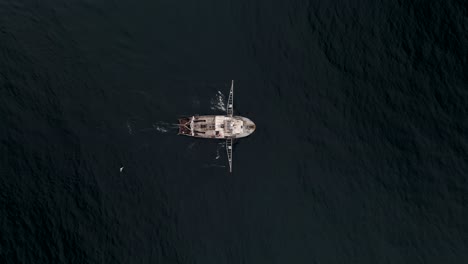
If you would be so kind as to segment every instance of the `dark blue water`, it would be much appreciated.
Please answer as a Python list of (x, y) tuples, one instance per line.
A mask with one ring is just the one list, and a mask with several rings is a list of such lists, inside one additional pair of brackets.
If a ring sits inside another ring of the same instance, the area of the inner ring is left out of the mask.
[[(243, 1), (77, 1), (16, 1), (0, 0), (0, 263), (462, 263), (468, 262), (468, 69), (468, 12), (464, 1)], [(222, 102), (228, 91), (231, 79), (235, 80), (235, 112), (257, 122), (256, 133), (235, 143), (233, 173), (229, 175), (223, 142), (180, 137), (170, 124), (183, 114), (223, 114)]]

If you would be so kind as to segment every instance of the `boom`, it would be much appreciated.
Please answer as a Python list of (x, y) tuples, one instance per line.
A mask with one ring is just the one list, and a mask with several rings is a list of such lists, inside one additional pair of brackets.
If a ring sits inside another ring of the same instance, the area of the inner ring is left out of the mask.
[(233, 115), (233, 92), (234, 80), (232, 80), (231, 87), (228, 100), (227, 103), (227, 108), (226, 106), (227, 111), (227, 115), (232, 117)]
[(230, 172), (232, 173), (232, 150), (233, 140), (232, 138), (228, 138), (226, 141), (226, 147), (228, 159)]

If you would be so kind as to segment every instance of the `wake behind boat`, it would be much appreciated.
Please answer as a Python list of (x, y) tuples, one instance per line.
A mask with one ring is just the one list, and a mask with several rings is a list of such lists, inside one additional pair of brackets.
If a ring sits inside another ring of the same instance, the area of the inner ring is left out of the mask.
[(232, 173), (232, 143), (233, 139), (245, 137), (253, 133), (256, 127), (253, 121), (245, 117), (239, 116), (233, 116), (233, 89), (234, 81), (232, 81), (231, 87), (227, 104), (227, 111), (226, 115), (209, 115), (195, 116), (179, 118), (179, 135), (182, 135), (200, 138), (221, 139), (225, 139), (230, 169)]

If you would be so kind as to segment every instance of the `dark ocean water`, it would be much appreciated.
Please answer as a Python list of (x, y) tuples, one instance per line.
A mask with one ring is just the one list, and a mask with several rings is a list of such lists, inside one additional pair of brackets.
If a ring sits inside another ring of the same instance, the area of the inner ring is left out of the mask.
[[(440, 263), (468, 263), (468, 11), (465, 1), (265, 1), (219, 1), (116, 1), (0, 0), (0, 263)], [(227, 93), (232, 79), (236, 80), (235, 111), (257, 122), (256, 133), (235, 143), (233, 174), (229, 174), (223, 142), (198, 140), (177, 136), (171, 125), (180, 115), (224, 113), (218, 104)]]

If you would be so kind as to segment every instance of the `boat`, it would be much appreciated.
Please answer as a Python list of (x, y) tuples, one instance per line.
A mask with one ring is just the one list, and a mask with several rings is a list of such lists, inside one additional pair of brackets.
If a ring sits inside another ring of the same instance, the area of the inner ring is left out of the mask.
[(229, 95), (227, 102), (226, 111), (226, 115), (196, 115), (183, 117), (178, 119), (179, 130), (178, 135), (188, 136), (197, 138), (214, 139), (219, 139), (226, 140), (226, 148), (230, 172), (232, 172), (232, 162), (233, 140), (249, 136), (255, 131), (256, 127), (255, 123), (246, 117), (234, 115), (234, 80), (232, 80)]

